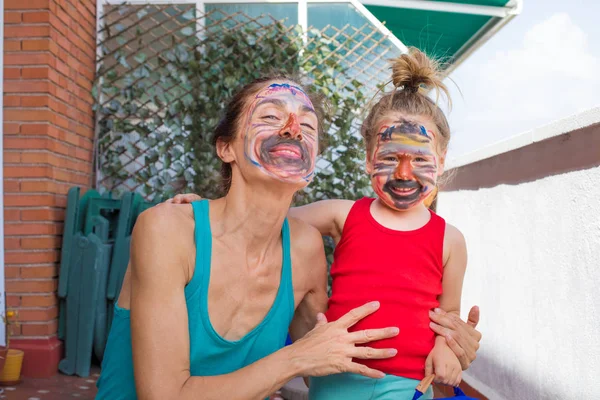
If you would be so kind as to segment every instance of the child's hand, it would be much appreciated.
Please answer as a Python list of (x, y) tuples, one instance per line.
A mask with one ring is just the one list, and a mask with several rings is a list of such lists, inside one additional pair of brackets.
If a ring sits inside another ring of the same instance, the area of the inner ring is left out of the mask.
[(462, 367), (457, 357), (451, 349), (447, 345), (443, 337), (437, 337), (435, 346), (426, 359), (425, 372), (425, 377), (435, 372), (435, 382), (447, 385), (456, 386), (460, 384), (462, 377)]
[(186, 193), (188, 194), (179, 194), (165, 201), (166, 203), (181, 204), (188, 204), (203, 199), (202, 197), (196, 194), (190, 193)]

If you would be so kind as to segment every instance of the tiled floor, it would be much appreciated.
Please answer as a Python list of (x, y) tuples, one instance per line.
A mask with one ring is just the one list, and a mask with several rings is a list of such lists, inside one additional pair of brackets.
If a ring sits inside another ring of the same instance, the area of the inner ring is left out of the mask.
[(10, 387), (4, 387), (4, 393), (0, 394), (0, 399), (13, 400), (69, 400), (74, 399), (89, 400), (94, 399), (96, 392), (96, 382), (100, 371), (98, 367), (92, 369), (90, 377), (86, 378), (82, 378), (75, 376), (68, 376), (60, 374), (48, 379), (36, 379), (24, 378), (22, 382), (17, 385)]

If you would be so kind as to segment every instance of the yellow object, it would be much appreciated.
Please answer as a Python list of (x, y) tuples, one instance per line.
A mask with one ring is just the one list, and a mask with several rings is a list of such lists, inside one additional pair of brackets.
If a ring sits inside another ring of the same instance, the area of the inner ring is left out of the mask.
[(22, 350), (13, 349), (9, 349), (7, 355), (5, 364), (3, 369), (0, 373), (0, 384), (14, 384), (20, 381), (20, 376), (24, 353)]
[(426, 197), (424, 201), (424, 205), (428, 208), (429, 208), (435, 199), (436, 196), (438, 192), (438, 190), (437, 185), (432, 192)]

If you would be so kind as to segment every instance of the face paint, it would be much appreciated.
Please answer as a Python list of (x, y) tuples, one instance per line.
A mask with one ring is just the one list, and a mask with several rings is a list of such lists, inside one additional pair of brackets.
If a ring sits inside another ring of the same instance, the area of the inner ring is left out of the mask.
[(244, 147), (245, 157), (254, 165), (270, 176), (274, 177), (286, 182), (308, 182), (312, 179), (318, 147), (317, 138), (317, 127), (318, 121), (312, 103), (304, 91), (298, 87), (285, 83), (275, 83), (260, 91), (248, 110), (247, 127), (244, 138)]
[(418, 123), (403, 118), (399, 118), (391, 124), (382, 126), (377, 137), (377, 142), (371, 158), (371, 180), (373, 188), (381, 200), (393, 209), (405, 210), (420, 204), (435, 188), (437, 180), (438, 164), (438, 158), (435, 151), (435, 133)]

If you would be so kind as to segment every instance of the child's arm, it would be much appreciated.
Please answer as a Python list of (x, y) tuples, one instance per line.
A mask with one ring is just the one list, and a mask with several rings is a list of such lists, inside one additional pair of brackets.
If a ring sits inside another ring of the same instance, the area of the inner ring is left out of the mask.
[[(464, 237), (460, 231), (447, 223), (444, 242), (444, 270), (442, 282), (442, 294), (439, 298), (440, 308), (449, 313), (460, 315), (461, 296), (464, 274), (466, 269), (467, 259), (466, 243)], [(457, 357), (447, 344), (446, 339), (442, 336), (436, 336), (435, 344), (434, 348), (429, 355), (426, 361), (425, 376), (436, 373), (436, 382), (456, 386), (461, 382), (462, 370), (461, 365)]]
[(460, 231), (450, 224), (446, 224), (444, 244), (444, 270), (442, 282), (442, 293), (438, 298), (441, 309), (449, 313), (460, 315), (461, 297), (464, 276), (467, 263), (467, 254), (466, 243), (464, 237)]
[[(324, 236), (331, 236), (337, 245), (339, 241), (346, 218), (354, 202), (350, 200), (323, 200), (303, 206), (290, 208), (288, 216), (299, 219), (313, 226)], [(178, 194), (165, 202), (177, 204), (184, 204), (203, 199), (202, 197), (196, 194)]]
[(290, 208), (287, 216), (297, 218), (313, 226), (324, 236), (331, 236), (337, 244), (340, 238), (346, 218), (354, 202), (350, 200), (323, 200), (303, 206)]

